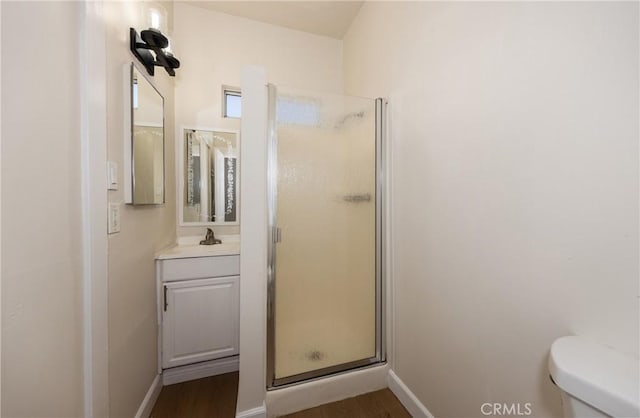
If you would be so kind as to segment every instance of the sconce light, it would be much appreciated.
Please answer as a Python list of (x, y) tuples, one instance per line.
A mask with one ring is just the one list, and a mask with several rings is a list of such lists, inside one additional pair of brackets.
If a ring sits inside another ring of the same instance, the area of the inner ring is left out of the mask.
[(180, 67), (180, 61), (175, 58), (171, 52), (167, 50), (169, 43), (168, 39), (157, 29), (152, 28), (141, 31), (140, 36), (134, 28), (130, 28), (130, 48), (135, 57), (143, 64), (149, 75), (154, 76), (154, 66), (163, 66), (170, 76), (175, 76), (175, 69)]

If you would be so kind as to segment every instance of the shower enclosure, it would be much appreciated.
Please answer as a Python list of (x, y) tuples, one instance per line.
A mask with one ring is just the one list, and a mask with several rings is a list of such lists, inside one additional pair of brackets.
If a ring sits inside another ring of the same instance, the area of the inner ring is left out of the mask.
[(267, 387), (273, 388), (385, 361), (383, 318), (383, 231), (382, 160), (385, 100), (303, 91), (269, 85), (269, 223), (271, 234), (269, 246), (268, 309), (268, 354)]

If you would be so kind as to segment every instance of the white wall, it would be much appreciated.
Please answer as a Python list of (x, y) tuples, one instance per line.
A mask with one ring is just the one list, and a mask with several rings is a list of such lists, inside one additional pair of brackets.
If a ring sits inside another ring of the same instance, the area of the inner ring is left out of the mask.
[(532, 402), (534, 417), (561, 416), (558, 392), (548, 379), (547, 352), (555, 337), (576, 333), (638, 355), (638, 3), (398, 3), (366, 2), (344, 40), (345, 86), (347, 94), (389, 97), (391, 106), (394, 283), (395, 289), (395, 371), (436, 417), (479, 416), (482, 402)]
[(2, 2), (2, 250), (2, 416), (19, 417), (82, 416), (82, 342), (80, 170), (79, 45), (77, 41), (81, 4), (73, 2)]
[[(129, 139), (123, 136), (124, 99), (123, 94), (123, 64), (136, 60), (129, 50), (129, 28), (133, 27), (139, 30), (147, 28), (147, 8), (155, 4), (130, 0), (123, 2), (105, 2), (104, 7), (107, 35), (107, 103), (108, 159), (118, 163), (120, 184), (119, 190), (109, 192), (109, 201), (120, 203), (121, 213), (121, 232), (109, 236), (108, 278), (109, 282), (109, 367), (110, 413), (112, 417), (133, 417), (157, 373), (157, 322), (154, 253), (175, 242), (175, 226), (174, 109), (173, 79), (160, 67), (156, 67), (155, 76), (149, 78), (164, 97), (165, 127), (165, 205), (139, 206), (124, 205), (123, 170), (124, 146), (128, 144)], [(164, 4), (169, 19), (163, 31), (171, 30), (172, 4)]]
[[(342, 41), (293, 30), (213, 11), (183, 3), (175, 3), (175, 35), (172, 40), (172, 48), (181, 62), (181, 68), (177, 71), (175, 87), (176, 127), (189, 126), (240, 130), (240, 120), (221, 117), (222, 85), (240, 86), (241, 68), (246, 65), (258, 65), (266, 70), (267, 82), (301, 88), (331, 92), (342, 92)], [(178, 227), (178, 235), (204, 235), (204, 227)], [(215, 227), (215, 233), (238, 233), (238, 227)]]
[(266, 139), (267, 125), (267, 98), (266, 77), (264, 68), (255, 66), (247, 66), (242, 68), (242, 86), (244, 93), (242, 99), (243, 110), (242, 127), (245, 140), (241, 142), (241, 176), (245, 179), (241, 183), (241, 194), (243, 198), (240, 210), (242, 220), (240, 258), (240, 349), (239, 380), (236, 410), (239, 416), (261, 417), (265, 415), (264, 407), (266, 387), (266, 339), (267, 283), (267, 176), (267, 143)]

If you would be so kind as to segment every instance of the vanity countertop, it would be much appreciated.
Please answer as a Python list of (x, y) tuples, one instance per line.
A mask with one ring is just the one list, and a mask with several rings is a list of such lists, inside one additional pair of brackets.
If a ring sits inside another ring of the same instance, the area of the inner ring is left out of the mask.
[(155, 257), (158, 260), (201, 257), (236, 255), (240, 254), (240, 242), (238, 236), (218, 236), (222, 240), (222, 244), (208, 245), (199, 245), (199, 241), (203, 239), (202, 237), (180, 237), (177, 244), (174, 245), (158, 252)]

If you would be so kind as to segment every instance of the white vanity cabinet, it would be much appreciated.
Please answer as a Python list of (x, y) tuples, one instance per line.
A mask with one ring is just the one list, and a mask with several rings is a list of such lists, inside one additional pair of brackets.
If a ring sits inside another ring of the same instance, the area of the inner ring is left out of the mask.
[(213, 248), (193, 248), (191, 252), (176, 247), (157, 256), (156, 264), (158, 283), (158, 305), (160, 370), (163, 374), (164, 383), (169, 384), (237, 370), (237, 357), (239, 350), (239, 255), (213, 255), (224, 251)]
[(164, 283), (163, 332), (162, 368), (169, 368), (238, 354), (238, 299), (239, 275), (229, 277), (180, 281)]

